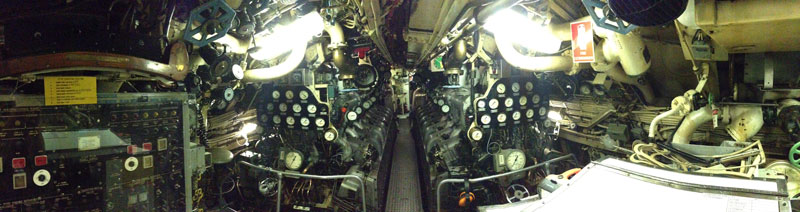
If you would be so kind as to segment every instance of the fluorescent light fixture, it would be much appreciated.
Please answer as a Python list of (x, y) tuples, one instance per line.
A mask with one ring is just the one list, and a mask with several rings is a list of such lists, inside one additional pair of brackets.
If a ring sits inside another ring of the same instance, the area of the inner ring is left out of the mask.
[(251, 57), (257, 60), (269, 60), (284, 54), (290, 51), (299, 43), (307, 43), (313, 36), (321, 33), (324, 28), (324, 23), (322, 18), (318, 12), (313, 11), (297, 19), (293, 22), (283, 27), (276, 27), (274, 33), (264, 36), (256, 35), (256, 46), (258, 49), (250, 53)]
[(511, 9), (505, 9), (495, 13), (487, 19), (484, 28), (495, 34), (502, 34), (502, 37), (509, 39), (514, 43), (531, 50), (549, 54), (553, 54), (558, 52), (562, 41), (551, 33), (541, 25), (534, 22), (525, 16)]
[(238, 133), (239, 135), (243, 137), (247, 137), (247, 135), (253, 132), (257, 129), (257, 124), (253, 123), (245, 123), (242, 127)]

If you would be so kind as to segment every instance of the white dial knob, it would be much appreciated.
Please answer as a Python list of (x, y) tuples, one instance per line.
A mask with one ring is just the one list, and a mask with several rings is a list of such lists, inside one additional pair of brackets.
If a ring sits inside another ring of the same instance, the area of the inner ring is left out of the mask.
[(293, 111), (296, 113), (300, 113), (302, 110), (302, 106), (299, 104), (294, 104), (293, 107)]
[(526, 118), (530, 118), (529, 119), (534, 117), (535, 113), (533, 109), (528, 109), (526, 112)]
[(482, 100), (477, 102), (477, 106), (480, 108), (485, 108), (486, 106), (486, 102)]
[(280, 94), (281, 95), (279, 91), (273, 91), (272, 94), (273, 99), (276, 99), (280, 98)]
[(295, 120), (294, 117), (287, 117), (286, 120), (287, 125), (293, 125), (295, 124)]
[(510, 98), (506, 98), (504, 102), (505, 107), (512, 107), (513, 105), (513, 99), (509, 97)]
[(288, 108), (287, 104), (283, 103), (282, 102), (279, 106), (279, 110), (282, 112), (286, 112), (288, 109)]
[(491, 99), (489, 102), (489, 107), (492, 109), (496, 109), (499, 105), (499, 101), (496, 99)]
[(470, 134), (472, 138), (472, 139), (476, 141), (481, 140), (483, 135), (481, 131), (479, 130), (475, 130)]
[(505, 84), (498, 84), (496, 88), (496, 91), (501, 94), (505, 93), (506, 89)]
[(448, 113), (450, 110), (450, 106), (448, 105), (444, 105), (441, 107), (441, 111), (444, 113)]
[(527, 104), (528, 100), (529, 99), (525, 96), (521, 96), (519, 100), (519, 104), (522, 106), (525, 106)]
[(481, 121), (483, 124), (487, 124), (491, 123), (491, 117), (487, 114), (486, 114), (481, 117)]
[(316, 106), (312, 104), (313, 105), (308, 105), (307, 107), (307, 111), (310, 113), (315, 113), (317, 112), (317, 108)]
[(290, 90), (289, 90), (285, 92), (285, 95), (286, 99), (290, 99), (294, 98), (294, 92)]
[(332, 131), (326, 131), (324, 134), (324, 139), (327, 141), (332, 141), (336, 139), (336, 133), (335, 133)]
[(310, 124), (310, 120), (308, 118), (304, 117), (302, 118), (301, 118), (300, 122), (302, 126), (308, 126)]
[(315, 123), (317, 127), (323, 127), (326, 123), (326, 121), (325, 120), (321, 118), (317, 118), (316, 120), (315, 118)]
[(512, 114), (512, 119), (515, 120), (515, 121), (520, 119), (521, 117), (521, 113), (518, 111), (514, 111)]
[(350, 121), (353, 121), (357, 119), (358, 114), (356, 113), (357, 112), (351, 111), (346, 114), (346, 118)]
[(301, 100), (305, 100), (308, 99), (309, 95), (309, 93), (307, 91), (303, 90), (299, 92), (299, 96)]
[(497, 117), (498, 122), (502, 123), (506, 121), (507, 117), (506, 114), (502, 113), (500, 114), (498, 114)]

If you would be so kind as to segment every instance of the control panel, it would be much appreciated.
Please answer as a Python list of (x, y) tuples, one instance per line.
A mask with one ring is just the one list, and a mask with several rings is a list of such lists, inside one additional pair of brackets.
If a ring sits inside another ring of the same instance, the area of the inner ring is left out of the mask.
[[(482, 128), (502, 127), (534, 122), (546, 119), (549, 108), (549, 87), (542, 83), (538, 83), (536, 77), (526, 77), (522, 78), (503, 78), (499, 79), (490, 87), (485, 96), (475, 99), (476, 123)], [(449, 108), (442, 108), (443, 111)]]
[(98, 94), (98, 104), (86, 105), (44, 106), (44, 96), (0, 96), (0, 191), (0, 211), (192, 211), (197, 201), (197, 188), (191, 187), (205, 168), (204, 147), (190, 142), (190, 131), (196, 122), (193, 98), (183, 93), (160, 93), (156, 94)]
[(320, 101), (315, 93), (307, 87), (303, 86), (288, 86), (284, 85), (278, 86), (265, 85), (262, 91), (258, 110), (259, 122), (265, 126), (270, 126), (285, 127), (291, 129), (304, 129), (302, 130), (315, 129), (321, 131), (327, 129), (330, 124), (330, 105)]

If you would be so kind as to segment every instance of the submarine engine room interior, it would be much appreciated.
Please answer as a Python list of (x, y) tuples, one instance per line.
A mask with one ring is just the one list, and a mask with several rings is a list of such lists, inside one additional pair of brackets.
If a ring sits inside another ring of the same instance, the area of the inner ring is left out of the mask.
[(285, 211), (370, 212), (537, 211), (541, 212), (614, 211), (783, 212), (800, 211), (800, 1), (794, 0), (39, 0), (4, 0), (0, 2), (0, 211), (92, 211), (281, 212)]

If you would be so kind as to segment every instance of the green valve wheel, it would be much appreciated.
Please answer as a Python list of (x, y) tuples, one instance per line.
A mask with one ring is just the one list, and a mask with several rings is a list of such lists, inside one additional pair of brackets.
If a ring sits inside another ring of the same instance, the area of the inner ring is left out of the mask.
[(790, 163), (794, 166), (798, 168), (800, 168), (800, 142), (798, 142), (792, 146), (789, 152), (789, 155), (788, 155)]

